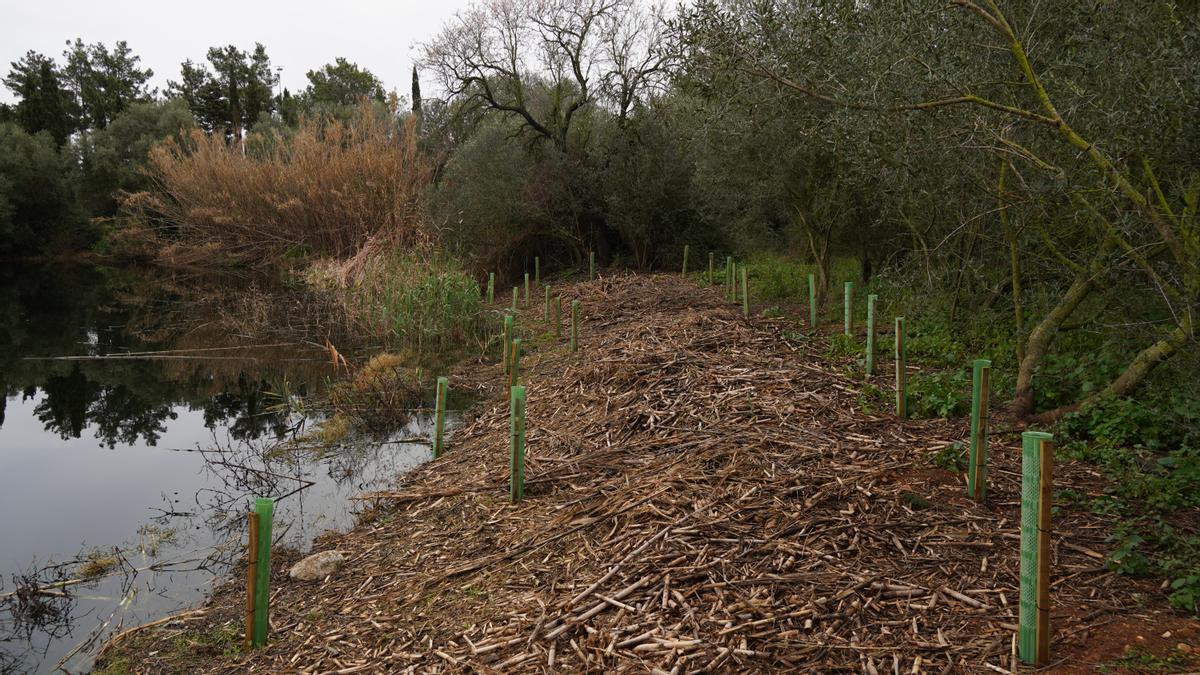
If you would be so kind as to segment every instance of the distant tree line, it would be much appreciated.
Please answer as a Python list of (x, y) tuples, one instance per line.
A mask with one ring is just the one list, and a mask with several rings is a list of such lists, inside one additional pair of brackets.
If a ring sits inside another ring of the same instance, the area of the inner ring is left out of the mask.
[(31, 50), (11, 65), (3, 83), (16, 99), (14, 104), (0, 104), (0, 257), (24, 257), (75, 250), (96, 244), (103, 232), (102, 222), (116, 214), (123, 195), (146, 190), (151, 183), (142, 171), (151, 145), (197, 128), (240, 143), (250, 128), (287, 128), (305, 114), (346, 115), (363, 97), (380, 102), (386, 100), (381, 83), (372, 73), (342, 58), (308, 73), (309, 87), (295, 96), (286, 90), (275, 92), (279, 80), (261, 43), (248, 52), (231, 45), (209, 49), (204, 62), (184, 61), (178, 80), (171, 80), (163, 93), (148, 86), (154, 71), (141, 67), (140, 59), (123, 40), (111, 48), (102, 43), (88, 44), (77, 38), (68, 42), (60, 60)]

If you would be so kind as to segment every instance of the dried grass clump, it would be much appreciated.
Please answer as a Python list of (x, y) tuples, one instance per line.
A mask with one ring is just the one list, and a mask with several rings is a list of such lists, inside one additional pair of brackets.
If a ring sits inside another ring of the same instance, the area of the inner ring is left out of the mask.
[(295, 250), (349, 259), (369, 247), (377, 249), (413, 246), (421, 237), (421, 197), (431, 175), (431, 164), (419, 151), (413, 120), (401, 121), (364, 103), (350, 121), (305, 118), (291, 136), (272, 135), (252, 144), (253, 151), (247, 153), (221, 136), (194, 132), (183, 142), (167, 141), (151, 149), (147, 171), (157, 187), (157, 194), (129, 201), (142, 214), (149, 207), (172, 228), (179, 242), (193, 246), (214, 246), (236, 257), (271, 262)]

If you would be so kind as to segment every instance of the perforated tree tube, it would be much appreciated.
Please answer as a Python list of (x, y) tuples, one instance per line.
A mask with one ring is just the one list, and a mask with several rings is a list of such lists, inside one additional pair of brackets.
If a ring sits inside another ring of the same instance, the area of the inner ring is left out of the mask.
[(853, 290), (854, 286), (853, 282), (847, 281), (844, 285), (844, 333), (848, 336), (852, 336), (853, 321), (852, 317), (853, 305)]
[(273, 518), (273, 499), (260, 498), (255, 501), (255, 510), (258, 516), (258, 525), (254, 623), (253, 646), (257, 647), (265, 644), (267, 639), (269, 610), (272, 528)]
[(510, 352), (514, 329), (514, 317), (511, 315), (505, 315), (504, 320), (503, 349), (503, 361), (504, 372), (508, 374), (510, 362)]
[(578, 337), (579, 312), (580, 304), (580, 300), (572, 300), (571, 305), (571, 319), (570, 342), (570, 352), (575, 353), (577, 349)]
[(448, 377), (439, 377), (436, 384), (435, 403), (434, 438), (432, 448), (432, 454), (433, 458), (439, 457), (444, 452), (443, 438), (444, 432), (445, 410), (448, 387)]
[(512, 342), (511, 353), (511, 364), (509, 372), (509, 381), (510, 387), (514, 387), (519, 384), (520, 373), (519, 368), (521, 352), (521, 345), (522, 343), (520, 338), (514, 338)]
[(525, 409), (526, 395), (524, 386), (513, 386), (510, 391), (510, 503), (519, 503), (523, 497), (524, 464), (525, 446)]
[(815, 274), (808, 274), (809, 306), (810, 329), (815, 329), (817, 325), (816, 287), (815, 278)]
[(866, 350), (866, 358), (865, 367), (866, 373), (869, 377), (874, 374), (875, 340), (875, 308), (877, 300), (877, 295), (871, 293), (868, 297), (867, 308), (867, 327)]
[(745, 265), (743, 264), (740, 269), (741, 273), (742, 295), (743, 314), (745, 319), (749, 319), (748, 287), (747, 278), (747, 271)]
[(1049, 565), (1052, 495), (1053, 436), (1043, 432), (1023, 432), (1022, 438), (1021, 544), (1020, 561), (1020, 592), (1018, 650), (1021, 661), (1038, 667), (1048, 662), (1050, 627)]
[(898, 417), (903, 418), (907, 416), (906, 386), (907, 378), (906, 368), (905, 321), (904, 317), (895, 317), (895, 377), (896, 399), (896, 413)]
[(986, 477), (989, 407), (990, 372), (991, 362), (983, 359), (978, 359), (973, 362), (973, 373), (970, 445), (968, 471), (968, 496), (977, 501), (984, 501), (986, 497)]

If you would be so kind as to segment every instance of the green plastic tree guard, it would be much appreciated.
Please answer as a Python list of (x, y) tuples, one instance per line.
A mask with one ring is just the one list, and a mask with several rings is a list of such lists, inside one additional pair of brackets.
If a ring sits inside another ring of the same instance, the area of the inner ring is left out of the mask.
[(556, 337), (561, 338), (561, 303), (562, 299), (561, 295), (556, 296), (554, 316), (555, 332)]
[(540, 284), (540, 257), (535, 255), (535, 284)]
[(844, 285), (844, 334), (851, 337), (853, 333), (853, 293), (854, 286), (853, 282), (847, 281)]
[(747, 320), (749, 317), (748, 287), (747, 278), (747, 270), (744, 264), (740, 268), (741, 275), (743, 315)]
[(544, 317), (543, 319), (545, 323), (549, 323), (551, 288), (548, 283), (544, 288)]
[(733, 300), (733, 295), (732, 287), (733, 285), (733, 258), (727, 255), (725, 269), (725, 294), (727, 300)]
[(524, 275), (524, 304), (528, 306), (530, 299), (530, 275), (527, 271)]
[(870, 376), (874, 374), (875, 340), (876, 333), (875, 328), (875, 308), (877, 300), (877, 295), (871, 293), (868, 297), (867, 312), (866, 364), (865, 362), (866, 375)]
[(896, 392), (896, 415), (901, 418), (906, 418), (907, 414), (906, 386), (907, 378), (906, 368), (905, 321), (904, 317), (896, 317), (895, 322), (895, 370)]
[(580, 300), (572, 300), (571, 305), (571, 321), (570, 344), (570, 353), (575, 353), (577, 349), (578, 337), (579, 312), (580, 304)]
[(494, 303), (494, 295), (495, 275), (494, 271), (489, 274), (489, 279), (487, 289), (487, 301), (489, 306)]
[(446, 400), (448, 391), (448, 377), (438, 377), (436, 384), (435, 405), (434, 436), (432, 448), (432, 455), (436, 460), (444, 451), (443, 439), (444, 429)]
[(708, 283), (710, 286), (713, 284), (714, 274), (714, 268), (715, 258), (714, 253), (710, 251), (708, 255)]
[(810, 329), (815, 329), (817, 325), (816, 287), (815, 278), (815, 274), (808, 274), (809, 306)]
[(689, 250), (689, 246), (685, 244), (683, 252), (682, 275), (687, 275), (688, 262)]
[(511, 352), (511, 363), (509, 371), (509, 386), (512, 387), (519, 384), (519, 367), (521, 352), (521, 346), (522, 342), (520, 338), (514, 338), (512, 343)]
[(274, 503), (272, 499), (258, 498), (255, 503), (255, 509), (259, 520), (255, 599), (253, 646), (258, 647), (265, 645), (267, 638), (268, 628), (270, 588), (269, 589), (273, 514)]
[(513, 338), (514, 328), (514, 317), (511, 315), (506, 315), (504, 319), (503, 352), (504, 371), (506, 374), (509, 372), (511, 343)]
[(1049, 657), (1050, 628), (1049, 623), (1050, 602), (1049, 587), (1050, 543), (1052, 496), (1053, 438), (1049, 433), (1027, 431), (1022, 434), (1021, 546), (1020, 559), (1020, 587), (1018, 649), (1020, 659), (1027, 664), (1038, 666), (1046, 664)]
[(512, 304), (511, 311), (516, 312), (518, 308), (519, 287), (515, 286), (514, 285), (512, 295)]
[(525, 461), (525, 412), (526, 394), (524, 386), (512, 386), (510, 392), (510, 502), (514, 504), (520, 502), (523, 497), (524, 467)]
[(990, 388), (990, 376), (991, 360), (978, 359), (973, 362), (972, 406), (971, 415), (970, 445), (968, 471), (968, 495), (976, 501), (983, 502), (986, 498), (986, 479), (988, 432)]
[(595, 252), (592, 250), (589, 254), (589, 280), (594, 280), (595, 276)]

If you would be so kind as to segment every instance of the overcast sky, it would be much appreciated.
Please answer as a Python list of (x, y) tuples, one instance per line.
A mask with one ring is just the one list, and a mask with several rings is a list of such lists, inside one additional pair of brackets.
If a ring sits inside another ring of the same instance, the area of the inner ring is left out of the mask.
[[(189, 58), (202, 62), (209, 47), (231, 44), (249, 52), (257, 41), (265, 45), (273, 66), (282, 66), (281, 83), (295, 93), (308, 85), (304, 74), (342, 56), (373, 72), (386, 86), (407, 96), (410, 88), (410, 69), (416, 53), (415, 45), (431, 36), (458, 11), (468, 6), (471, 0), (391, 0), (343, 0), (339, 2), (308, 0), (246, 0), (211, 4), (173, 0), (0, 0), (0, 72), (7, 74), (11, 63), (31, 49), (53, 57), (61, 64), (66, 41), (79, 37), (88, 43), (100, 41), (111, 47), (117, 40), (126, 40), (143, 65), (154, 70), (153, 86), (164, 89), (168, 80), (178, 80), (180, 63)], [(0, 85), (0, 100), (11, 102), (14, 96)], [(428, 90), (434, 90), (433, 82), (422, 81)]]

